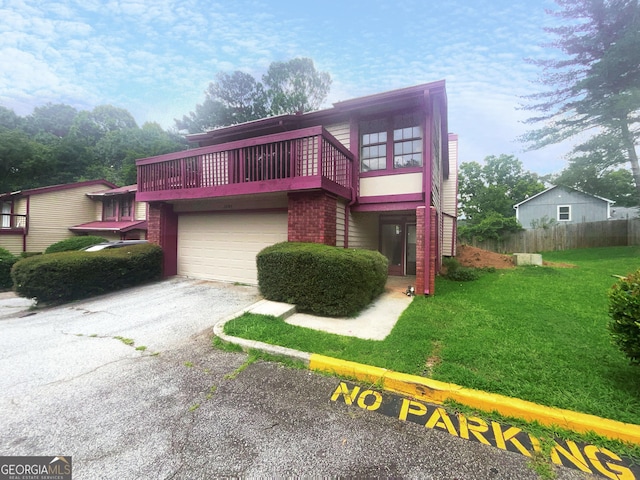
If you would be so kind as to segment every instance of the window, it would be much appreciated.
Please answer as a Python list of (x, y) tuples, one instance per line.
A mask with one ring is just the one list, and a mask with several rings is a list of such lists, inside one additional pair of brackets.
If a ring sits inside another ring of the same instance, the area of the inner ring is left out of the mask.
[(7, 202), (0, 202), (1, 210), (0, 208), (1, 219), (1, 223), (0, 221), (1, 228), (11, 228), (11, 203)]
[(378, 119), (364, 122), (360, 125), (361, 133), (361, 171), (365, 172), (416, 167), (421, 167), (423, 163), (423, 143), (420, 116), (416, 113), (395, 116), (390, 119)]
[(132, 199), (130, 198), (125, 198), (120, 201), (120, 215), (121, 219), (130, 220), (132, 219)]
[(394, 118), (394, 124), (393, 138), (394, 144), (394, 168), (418, 167), (422, 166), (422, 134), (419, 119), (416, 115), (404, 115)]
[(569, 205), (562, 205), (557, 207), (557, 220), (560, 221), (571, 221), (571, 206)]
[(104, 201), (104, 220), (117, 220), (117, 202), (114, 198), (109, 198)]
[(387, 168), (387, 130), (386, 121), (382, 120), (374, 120), (376, 121), (365, 122), (362, 127), (363, 132), (361, 146), (361, 171), (363, 172), (379, 170), (383, 170)]
[(103, 212), (104, 220), (116, 221), (127, 220), (133, 220), (133, 197), (126, 197), (124, 198), (108, 198), (104, 200), (103, 207)]

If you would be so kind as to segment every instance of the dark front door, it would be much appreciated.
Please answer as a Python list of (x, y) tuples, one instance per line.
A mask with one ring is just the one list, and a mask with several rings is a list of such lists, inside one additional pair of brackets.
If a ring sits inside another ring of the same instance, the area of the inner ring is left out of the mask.
[(381, 246), (380, 250), (382, 254), (386, 256), (389, 262), (389, 275), (404, 275), (405, 239), (405, 229), (403, 223), (383, 223), (381, 226)]

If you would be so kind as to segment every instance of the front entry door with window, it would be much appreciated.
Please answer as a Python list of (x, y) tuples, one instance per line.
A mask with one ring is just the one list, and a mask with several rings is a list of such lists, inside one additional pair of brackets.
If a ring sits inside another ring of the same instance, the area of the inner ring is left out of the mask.
[(389, 264), (388, 274), (396, 276), (415, 275), (416, 271), (416, 227), (415, 223), (408, 223), (404, 221), (382, 221), (380, 225), (380, 252), (387, 257)]

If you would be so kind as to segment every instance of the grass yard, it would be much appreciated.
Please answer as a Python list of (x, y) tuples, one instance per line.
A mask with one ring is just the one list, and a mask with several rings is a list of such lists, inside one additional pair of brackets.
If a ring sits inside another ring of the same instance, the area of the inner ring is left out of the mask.
[(390, 335), (383, 341), (372, 341), (340, 336), (289, 325), (277, 318), (247, 314), (228, 323), (224, 329), (228, 334), (423, 376), (468, 387), (520, 398), (542, 404), (596, 415), (629, 423), (640, 424), (640, 367), (632, 366), (612, 342), (607, 329), (608, 315), (607, 291), (616, 280), (612, 275), (623, 275), (640, 268), (640, 247), (614, 247), (543, 253), (544, 261), (572, 263), (577, 268), (537, 267), (522, 267), (485, 274), (477, 281), (463, 283), (437, 278), (435, 297), (416, 297), (401, 317)]

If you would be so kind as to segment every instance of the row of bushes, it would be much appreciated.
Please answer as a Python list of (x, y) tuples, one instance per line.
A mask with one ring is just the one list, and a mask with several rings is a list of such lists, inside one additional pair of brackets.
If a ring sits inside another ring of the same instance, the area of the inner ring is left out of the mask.
[(264, 297), (270, 300), (295, 304), (299, 311), (312, 313), (325, 316), (353, 316), (384, 291), (387, 277), (388, 262), (385, 256), (375, 251), (343, 249), (320, 244), (284, 242), (263, 249), (257, 256), (258, 281), (260, 290)]
[(70, 251), (30, 257), (15, 263), (11, 272), (14, 288), (18, 295), (29, 298), (34, 298), (39, 302), (65, 301), (83, 298), (140, 284), (160, 277), (162, 272), (162, 250), (159, 246), (151, 244), (141, 244), (95, 252)]

